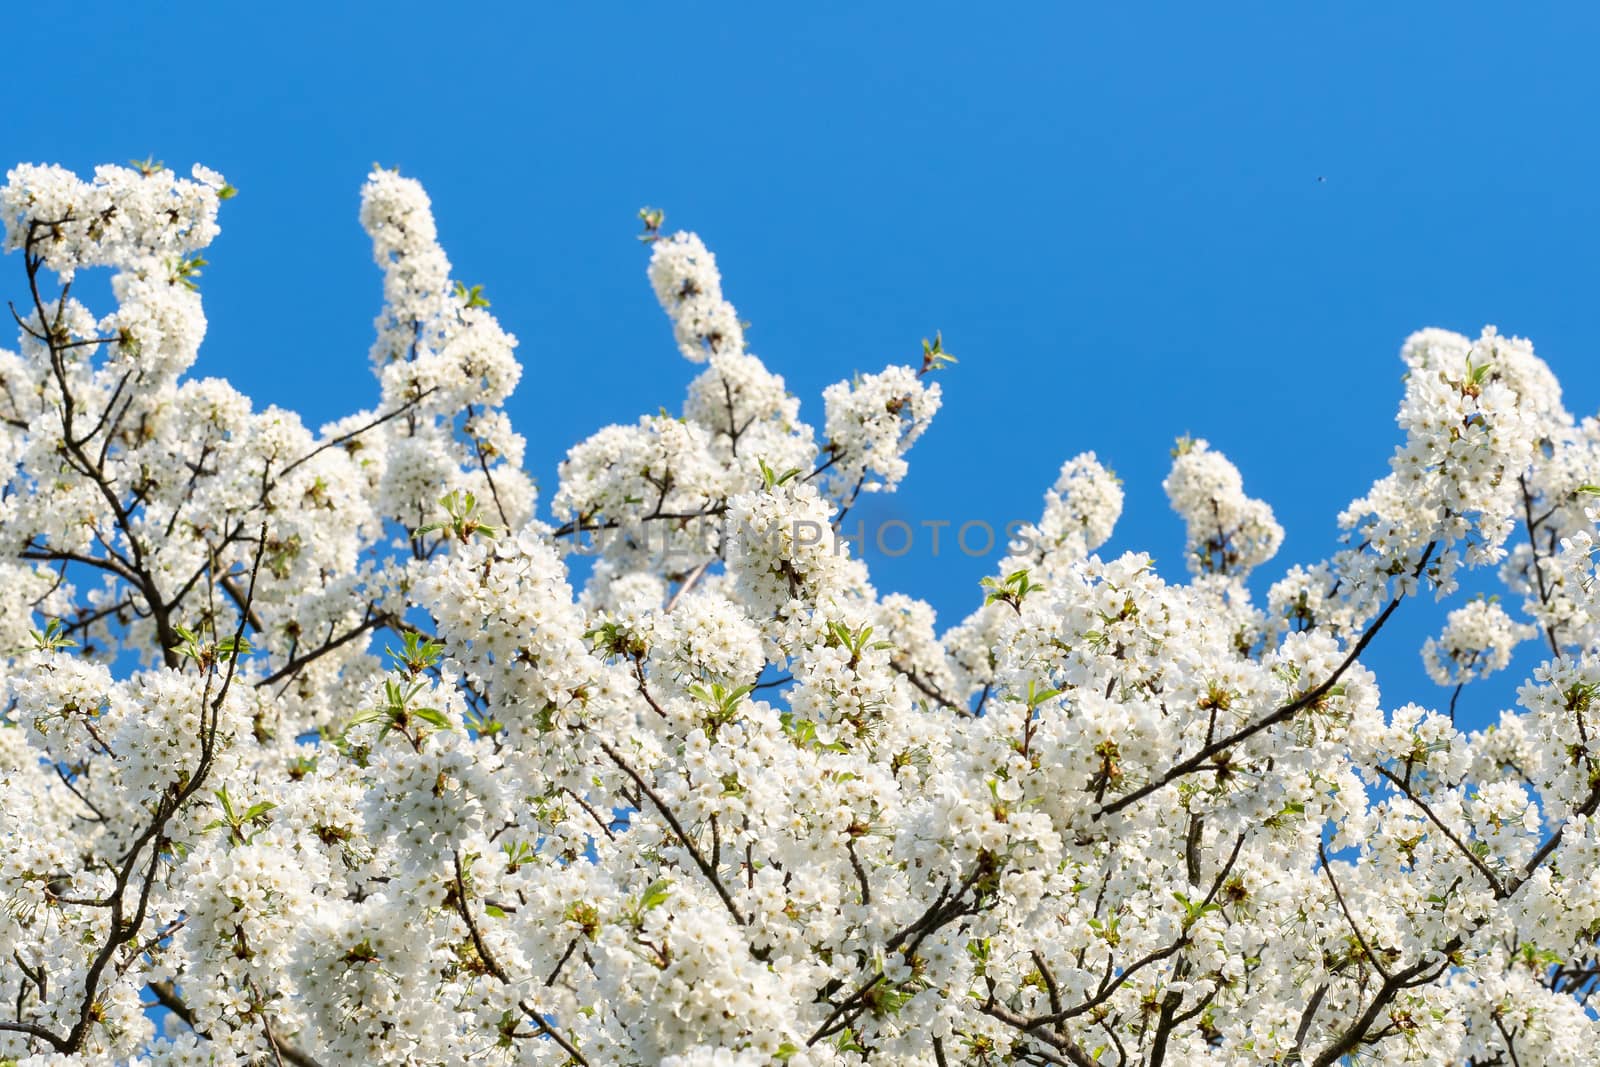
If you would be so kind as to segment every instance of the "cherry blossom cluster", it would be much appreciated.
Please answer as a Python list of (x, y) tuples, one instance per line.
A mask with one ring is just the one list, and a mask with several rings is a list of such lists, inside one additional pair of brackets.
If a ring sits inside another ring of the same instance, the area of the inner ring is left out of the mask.
[(1184, 518), (1187, 528), (1186, 558), (1192, 574), (1232, 574), (1241, 576), (1275, 556), (1284, 534), (1267, 503), (1245, 496), (1242, 477), (1236, 467), (1221, 454), (1211, 450), (1207, 441), (1183, 438), (1173, 450), (1174, 462), (1164, 486), (1174, 509)]
[(1505, 669), (1509, 664), (1516, 645), (1537, 633), (1536, 626), (1514, 622), (1496, 601), (1480, 598), (1452, 611), (1438, 639), (1429, 639), (1423, 646), (1422, 653), (1429, 676), (1440, 685), (1460, 684)]
[[(569, 450), (542, 512), (505, 406), (522, 372), (482, 286), (454, 278), (427, 196), (415, 180), (380, 168), (365, 183), (360, 216), (384, 279), (372, 406), (319, 428), (188, 371), (203, 338), (201, 258), (233, 187), (203, 167), (185, 179), (152, 162), (81, 178), (57, 167), (16, 167), (0, 194), (19, 342), (0, 358), (0, 1064), (248, 1067), (461, 1064), (849, 1067), (853, 1065), (1588, 1065), (1600, 1038), (1592, 997), (1600, 981), (1600, 421), (1567, 413), (1555, 377), (1523, 339), (1426, 330), (1405, 341), (1399, 443), (1387, 473), (1336, 518), (1324, 556), (1272, 569), (1284, 532), (1232, 463), (1202, 440), (1180, 440), (1164, 487), (1187, 532), (1186, 566), (1166, 574), (1142, 551), (1107, 551), (1124, 504), (1121, 480), (1092, 453), (1071, 458), (964, 617), (943, 625), (925, 601), (878, 590), (839, 527), (861, 492), (894, 490), (940, 404), (941, 336), (908, 361), (825, 389), (819, 426), (753, 351), (705, 243), (645, 211), (648, 275), (681, 354), (697, 366), (680, 409), (601, 429)], [(1420, 652), (1449, 695), (1385, 691), (1363, 657), (1420, 594), (1447, 604), (1444, 628)], [(1493, 707), (1473, 682), (1515, 666), (1523, 678), (1514, 708)], [(72, 291), (77, 277), (110, 271), (112, 307), (93, 309)]]

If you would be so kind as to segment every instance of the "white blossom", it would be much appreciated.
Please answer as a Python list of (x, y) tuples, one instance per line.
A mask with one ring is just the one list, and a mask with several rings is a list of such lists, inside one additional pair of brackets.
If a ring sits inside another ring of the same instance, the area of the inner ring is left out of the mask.
[[(526, 1064), (843, 1067), (864, 1064), (1589, 1064), (1600, 1031), (1589, 1003), (1600, 920), (1600, 575), (1596, 575), (1600, 421), (1567, 414), (1554, 376), (1523, 339), (1426, 330), (1405, 341), (1399, 442), (1388, 474), (1339, 515), (1328, 551), (1249, 584), (1282, 546), (1284, 531), (1235, 466), (1201, 440), (1181, 441), (1164, 488), (1186, 528), (1186, 567), (1163, 571), (1144, 551), (1103, 552), (1123, 509), (1123, 485), (1091, 452), (1066, 461), (1035, 522), (1019, 526), (966, 618), (943, 630), (927, 602), (879, 590), (836, 527), (862, 491), (895, 488), (941, 400), (935, 358), (828, 386), (819, 434), (781, 378), (751, 352), (706, 245), (647, 216), (651, 282), (695, 373), (681, 408), (599, 430), (569, 450), (543, 512), (523, 461), (552, 447), (505, 412), (522, 370), (482, 288), (456, 279), (419, 183), (380, 168), (365, 183), (360, 214), (384, 280), (370, 405), (318, 429), (189, 370), (205, 332), (200, 261), (231, 187), (203, 166), (181, 179), (152, 163), (79, 177), (58, 167), (18, 166), (0, 193), (20, 326), (16, 351), (0, 353), (0, 973), (0, 1062), (29, 1065)], [(1422, 591), (1448, 604), (1444, 629), (1421, 648), (1431, 677), (1453, 687), (1506, 669), (1525, 640), (1541, 661), (1485, 729), (1385, 688), (1366, 661)], [(108, 270), (110, 307), (65, 295), (67, 279)], [(1464, 572), (1474, 575), (1510, 595), (1461, 600)]]

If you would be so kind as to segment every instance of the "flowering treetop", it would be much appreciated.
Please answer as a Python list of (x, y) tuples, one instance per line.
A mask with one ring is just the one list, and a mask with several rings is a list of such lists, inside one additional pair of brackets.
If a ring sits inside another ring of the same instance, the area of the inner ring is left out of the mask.
[[(1387, 474), (1338, 518), (1343, 539), (1327, 558), (1290, 567), (1257, 604), (1244, 579), (1273, 560), (1283, 532), (1231, 463), (1201, 440), (1179, 441), (1165, 489), (1187, 528), (1187, 577), (1160, 576), (1144, 554), (1099, 557), (1123, 505), (1119, 480), (1090, 454), (1070, 460), (966, 619), (940, 636), (926, 603), (881, 592), (831, 531), (862, 492), (893, 490), (939, 405), (943, 341), (925, 342), (921, 361), (828, 387), (820, 430), (753, 352), (707, 247), (645, 212), (650, 278), (683, 355), (700, 366), (682, 410), (603, 429), (571, 449), (544, 518), (504, 405), (521, 371), (481, 289), (454, 280), (421, 186), (389, 170), (368, 177), (360, 211), (386, 282), (372, 353), (379, 403), (315, 431), (217, 380), (186, 377), (206, 328), (197, 277), (230, 185), (199, 166), (188, 179), (149, 163), (80, 177), (56, 167), (18, 166), (0, 191), (6, 249), (18, 254), (17, 353), (0, 353), (0, 692), (0, 825), (0, 1062), (30, 1064), (893, 1064), (1584, 1064), (1600, 1035), (1586, 1001), (1600, 976), (1600, 777), (1593, 705), (1600, 686), (1592, 497), (1600, 477), (1600, 424), (1565, 412), (1556, 381), (1525, 340), (1424, 331), (1406, 341), (1400, 443)], [(1361, 656), (1411, 596), (1455, 597), (1463, 568), (1497, 567), (1505, 599), (1462, 601), (1423, 652), (1431, 675), (1454, 690), (1505, 666), (1516, 643), (1538, 639), (1550, 653), (1493, 728), (1463, 734), (1449, 708), (1387, 707)], [(110, 270), (115, 307), (93, 310), (72, 294), (78, 274)]]

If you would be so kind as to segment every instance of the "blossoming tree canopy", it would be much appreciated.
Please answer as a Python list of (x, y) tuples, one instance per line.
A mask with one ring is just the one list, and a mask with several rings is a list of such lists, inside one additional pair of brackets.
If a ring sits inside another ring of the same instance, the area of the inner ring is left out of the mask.
[[(421, 186), (384, 169), (368, 177), (360, 210), (386, 284), (372, 356), (377, 404), (317, 430), (216, 380), (186, 377), (206, 328), (197, 276), (230, 185), (201, 167), (189, 179), (151, 164), (79, 177), (58, 167), (18, 166), (0, 192), (19, 350), (0, 354), (0, 638), (5, 721), (0, 727), (0, 1061), (24, 1064), (1072, 1064), (1589, 1064), (1600, 1033), (1586, 1000), (1599, 978), (1600, 615), (1593, 553), (1600, 425), (1565, 412), (1556, 380), (1524, 340), (1423, 331), (1406, 341), (1400, 442), (1387, 475), (1342, 513), (1332, 555), (1289, 567), (1258, 604), (1244, 580), (1275, 557), (1282, 529), (1220, 452), (1181, 440), (1165, 488), (1188, 529), (1187, 575), (1159, 575), (1142, 553), (1100, 557), (1123, 503), (1119, 481), (1090, 454), (1071, 459), (962, 622), (940, 635), (926, 603), (874, 589), (862, 562), (822, 535), (863, 492), (893, 490), (941, 401), (932, 373), (952, 360), (936, 338), (916, 361), (827, 388), (821, 431), (753, 352), (706, 246), (646, 212), (650, 280), (695, 375), (682, 410), (603, 429), (571, 449), (544, 518), (504, 405), (521, 371), (481, 289), (454, 281)], [(1435, 680), (1455, 688), (1502, 668), (1522, 640), (1549, 653), (1493, 728), (1463, 734), (1446, 709), (1387, 705), (1361, 657), (1406, 600), (1422, 594), (1459, 601), (1424, 657)], [(113, 306), (92, 309), (73, 293), (80, 272), (109, 270)], [(1503, 595), (1471, 602), (1456, 589), (1466, 568), (1492, 568)]]

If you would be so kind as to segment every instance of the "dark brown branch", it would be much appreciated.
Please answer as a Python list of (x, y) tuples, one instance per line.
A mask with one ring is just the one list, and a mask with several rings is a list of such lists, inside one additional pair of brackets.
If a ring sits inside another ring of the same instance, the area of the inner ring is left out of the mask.
[(1428, 804), (1416, 795), (1407, 783), (1384, 766), (1379, 765), (1376, 770), (1399, 789), (1415, 805), (1420, 808), (1427, 817), (1490, 884), (1496, 900), (1503, 900), (1509, 895), (1506, 887), (1478, 856), (1468, 847), (1452, 829), (1441, 820)]
[(633, 781), (637, 789), (648, 799), (668, 823), (674, 835), (710, 884), (737, 925), (747, 925), (747, 920), (739, 910), (715, 869), (706, 859), (695, 845), (673, 812), (655, 791), (615, 748), (596, 734), (589, 734), (609, 759)]
[(1338, 904), (1366, 958), (1382, 978), (1387, 980), (1391, 977), (1380, 958), (1372, 949), (1361, 932), (1333, 874), (1325, 846), (1319, 842), (1319, 854), (1324, 872), (1328, 878)]
[(973, 713), (967, 708), (950, 699), (922, 677), (912, 668), (904, 666), (891, 660), (890, 667), (925, 696), (942, 708), (955, 712), (963, 716), (969, 716)]
[(313, 650), (297, 655), (286, 663), (278, 670), (255, 683), (258, 687), (269, 686), (293, 676), (317, 659), (385, 624), (389, 620), (387, 615), (370, 616), (357, 626), (336, 638), (332, 638)]
[(465, 883), (459, 851), (451, 850), (455, 883), (454, 901), (458, 913), (466, 924), (475, 950), (480, 960), (489, 973), (505, 984), (511, 984), (512, 980), (492, 954), (483, 940), (472, 914), (466, 891)]
[(279, 472), (277, 477), (267, 484), (266, 491), (270, 492), (282, 479), (304, 464), (323, 452), (342, 445), (379, 426), (405, 414), (414, 409), (424, 399), (438, 388), (434, 386), (422, 391), (418, 395), (391, 411), (381, 415), (353, 430), (335, 437), (321, 444), (305, 455), (287, 465)]
[[(1118, 797), (1097, 810), (1092, 817), (1097, 821), (1132, 805), (1179, 779), (1204, 768), (1211, 759), (1261, 732), (1288, 721), (1305, 709), (1316, 705), (1332, 691), (1344, 674), (1361, 656), (1404, 599), (1403, 593), (1393, 597), (1377, 618), (1365, 631), (1338, 666), (1321, 683), (1260, 719), (1204, 747), (1200, 751), (1176, 764), (1144, 785)], [(1424, 551), (1414, 574), (1419, 576), (1431, 557), (1436, 544), (1431, 542)]]

